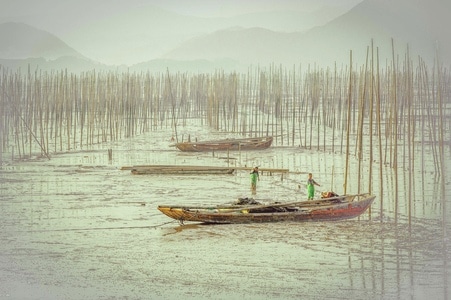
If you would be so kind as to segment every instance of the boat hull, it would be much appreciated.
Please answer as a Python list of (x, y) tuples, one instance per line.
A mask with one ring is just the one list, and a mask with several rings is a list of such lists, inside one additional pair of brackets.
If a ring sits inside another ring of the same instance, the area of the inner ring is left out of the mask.
[[(196, 208), (165, 206), (158, 206), (158, 209), (167, 216), (183, 223), (187, 221), (193, 222), (226, 224), (241, 223), (292, 222), (321, 221), (334, 221), (354, 218), (360, 215), (367, 210), (375, 199), (373, 195), (366, 194), (364, 195), (351, 195), (343, 197), (341, 201), (329, 201), (326, 199), (317, 205), (308, 205), (308, 202), (299, 202), (299, 205), (289, 205), (285, 206), (278, 204), (271, 206), (259, 206), (227, 207)], [(264, 212), (269, 207), (284, 209), (289, 211)]]
[(165, 174), (188, 175), (226, 174), (233, 174), (235, 170), (234, 168), (222, 167), (200, 166), (187, 166), (165, 165), (148, 165), (146, 166), (133, 166), (131, 169), (131, 173), (135, 175), (156, 174), (160, 175)]
[(266, 149), (270, 147), (273, 141), (273, 137), (261, 137), (257, 138), (237, 139), (230, 139), (214, 141), (196, 142), (183, 142), (175, 144), (178, 149), (185, 152), (201, 152), (224, 151), (237, 151), (258, 150), (262, 150)]

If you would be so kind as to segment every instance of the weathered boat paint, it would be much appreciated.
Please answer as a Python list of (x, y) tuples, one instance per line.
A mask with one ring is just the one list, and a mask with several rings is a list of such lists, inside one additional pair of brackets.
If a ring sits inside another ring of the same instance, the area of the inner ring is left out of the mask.
[(229, 139), (213, 141), (193, 142), (186, 142), (176, 143), (175, 146), (180, 150), (186, 152), (198, 152), (221, 151), (228, 151), (262, 150), (266, 149), (270, 147), (273, 141), (273, 137), (269, 136), (270, 137), (257, 137), (253, 138), (233, 139)]
[(131, 173), (135, 175), (150, 174), (167, 174), (190, 175), (194, 175), (217, 174), (234, 174), (235, 168), (224, 167), (202, 166), (187, 166), (179, 165), (181, 166), (173, 165), (147, 165), (145, 166), (133, 166), (131, 169)]
[[(375, 195), (365, 194), (359, 195), (349, 195), (316, 201), (317, 205), (309, 205), (308, 201), (304, 201), (296, 203), (265, 205), (244, 206), (242, 207), (233, 206), (227, 207), (184, 207), (158, 206), (159, 210), (169, 217), (178, 220), (182, 223), (186, 221), (208, 223), (254, 223), (277, 222), (333, 221), (348, 219), (357, 217), (367, 210), (375, 199)], [(264, 212), (269, 208), (276, 208), (280, 210), (286, 209), (288, 211), (282, 211)], [(340, 199), (340, 201), (331, 201), (331, 199)]]

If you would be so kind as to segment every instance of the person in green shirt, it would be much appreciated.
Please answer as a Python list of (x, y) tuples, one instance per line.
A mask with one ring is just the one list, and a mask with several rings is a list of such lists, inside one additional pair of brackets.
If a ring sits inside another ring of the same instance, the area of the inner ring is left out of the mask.
[(308, 196), (308, 200), (313, 200), (315, 192), (315, 185), (320, 186), (313, 178), (313, 177), (312, 173), (309, 173), (308, 176), (307, 186)]
[(251, 184), (251, 188), (252, 194), (256, 194), (256, 191), (257, 181), (259, 181), (259, 178), (258, 167), (254, 167), (250, 174)]

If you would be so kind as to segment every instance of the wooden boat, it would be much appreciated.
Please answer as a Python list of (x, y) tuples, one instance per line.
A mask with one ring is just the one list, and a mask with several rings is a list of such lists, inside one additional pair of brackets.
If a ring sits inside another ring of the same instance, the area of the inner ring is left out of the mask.
[(347, 195), (316, 200), (285, 203), (259, 204), (243, 205), (231, 205), (208, 207), (198, 207), (166, 206), (162, 205), (158, 206), (158, 210), (169, 217), (179, 221), (182, 225), (185, 221), (208, 223), (255, 223), (288, 221), (293, 222), (316, 221), (330, 221), (348, 219), (356, 217), (360, 215), (369, 208), (376, 196), (369, 194), (360, 194), (358, 195)]
[(251, 138), (233, 139), (229, 139), (198, 142), (184, 142), (176, 143), (175, 146), (180, 150), (186, 152), (204, 152), (219, 151), (223, 151), (258, 150), (262, 150), (266, 149), (270, 147), (273, 141), (273, 137), (270, 136), (266, 137), (257, 137)]
[(135, 166), (131, 167), (131, 173), (135, 175), (152, 174), (171, 174), (190, 175), (219, 174), (232, 174), (235, 170), (234, 168), (226, 167), (200, 166), (195, 166), (161, 165), (145, 165), (141, 166)]

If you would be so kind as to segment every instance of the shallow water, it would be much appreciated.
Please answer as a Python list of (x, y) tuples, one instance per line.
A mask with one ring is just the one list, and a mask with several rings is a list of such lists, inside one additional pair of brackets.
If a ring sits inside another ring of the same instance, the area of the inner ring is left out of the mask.
[[(373, 190), (377, 197), (370, 211), (356, 219), (337, 222), (225, 225), (178, 224), (157, 211), (156, 207), (161, 204), (211, 205), (228, 202), (251, 195), (248, 171), (238, 171), (232, 175), (189, 176), (133, 175), (121, 166), (149, 164), (227, 165), (226, 154), (196, 153), (182, 153), (171, 147), (167, 132), (150, 133), (93, 149), (55, 155), (49, 160), (42, 158), (8, 164), (2, 167), (0, 174), (0, 205), (2, 213), (0, 236), (0, 299), (277, 299), (449, 299), (451, 244), (449, 234), (450, 206), (442, 199), (451, 193), (448, 177), (444, 188), (434, 174), (416, 171), (412, 197), (408, 199), (408, 172), (400, 171), (398, 194), (394, 189), (392, 169), (384, 166), (384, 182), (373, 181)], [(256, 199), (262, 201), (290, 201), (306, 198), (304, 186), (308, 172), (314, 172), (314, 177), (322, 186), (316, 191), (332, 190), (342, 193), (344, 161), (343, 155), (291, 147), (281, 147), (276, 144), (269, 150), (258, 152), (230, 153), (230, 164), (241, 166), (258, 165), (265, 168), (290, 168), (290, 174), (263, 174), (258, 184)], [(347, 193), (358, 192), (357, 179), (352, 177)], [(362, 192), (369, 187), (365, 177), (360, 184)], [(109, 161), (107, 149), (113, 149), (113, 159)], [(351, 160), (351, 169), (355, 170), (357, 162)], [(382, 184), (383, 194), (378, 192)]]

